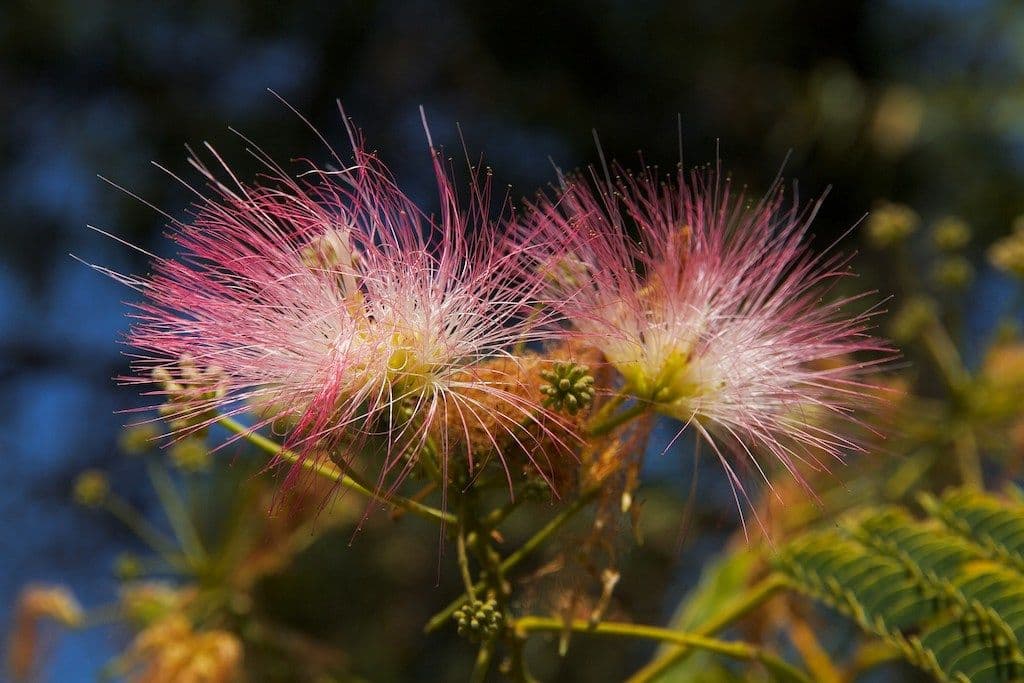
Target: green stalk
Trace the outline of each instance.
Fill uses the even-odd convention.
[[[964,365],[955,343],[942,323],[936,316],[923,332],[922,337],[925,345],[943,376],[952,393],[959,396],[966,390],[970,380],[970,376]]]
[[[103,508],[119,520],[152,549],[156,552],[170,565],[183,572],[190,572],[192,568],[189,560],[174,543],[148,522],[143,515],[126,501],[118,496],[108,493],[102,504]]]
[[[811,683],[807,675],[768,650],[748,643],[724,641],[697,634],[656,627],[628,623],[610,622],[592,623],[586,620],[575,620],[568,622],[558,618],[533,616],[516,619],[512,625],[516,634],[523,637],[530,632],[541,631],[562,632],[567,628],[575,632],[631,638],[652,639],[689,648],[702,650],[740,660],[761,662],[777,680],[798,683]]]
[[[695,636],[709,637],[750,613],[788,585],[786,578],[776,574],[768,577],[750,589],[747,593],[728,604],[720,612],[694,631]],[[684,643],[683,646],[658,658],[644,666],[629,679],[627,683],[646,683],[654,680],[662,673],[690,654],[696,647]]]
[[[974,431],[970,427],[965,425],[958,432],[954,440],[954,451],[956,455],[963,485],[974,490],[984,490],[984,483],[981,463]]]
[[[250,428],[228,417],[222,417],[217,421],[227,429],[241,436],[264,451],[294,464],[298,463],[301,467],[329,480],[381,503],[399,508],[423,518],[452,525],[458,521],[454,515],[409,499],[399,495],[383,496],[367,485],[359,482],[341,471],[332,463],[324,462],[308,458],[302,459],[294,452],[284,448],[278,443],[255,432]]]
[[[457,537],[457,555],[458,563],[466,592],[470,600],[475,600],[477,592],[473,581],[466,550],[465,525],[465,507],[463,503],[460,512],[459,527]]]
[[[512,569],[540,547],[566,523],[593,500],[599,494],[599,489],[595,488],[584,492],[568,507],[556,516],[499,565],[499,569],[503,575]],[[463,593],[442,610],[433,616],[425,626],[425,632],[430,633],[444,625],[456,610],[468,600],[467,594]],[[485,583],[481,581],[473,585],[474,591],[479,592],[486,589]]]
[[[169,521],[172,529],[181,547],[192,563],[198,566],[204,565],[208,557],[192,518],[173,481],[161,465],[153,462],[147,462],[147,471],[154,489]]]
[[[607,434],[616,428],[647,411],[650,406],[644,402],[637,402],[632,406],[621,412],[603,420],[597,421],[593,421],[586,427],[586,434],[591,437],[602,436]]]
[[[478,653],[470,679],[471,683],[484,683],[492,660],[495,647],[495,640],[491,638],[484,641],[480,646]]]

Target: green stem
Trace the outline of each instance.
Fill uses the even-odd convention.
[[[504,575],[516,566],[529,555],[540,547],[566,523],[593,500],[598,494],[600,489],[594,488],[584,492],[568,507],[557,515],[513,553],[506,558],[498,567]],[[456,610],[466,602],[468,594],[464,593],[458,597],[442,610],[433,616],[427,623],[425,627],[425,632],[430,633],[444,625]],[[474,590],[478,592],[486,589],[486,584],[482,581],[474,584]]]
[[[384,496],[342,472],[332,463],[309,458],[301,458],[294,452],[284,448],[278,443],[255,432],[250,428],[228,417],[222,417],[217,421],[227,429],[241,436],[264,451],[294,464],[298,464],[305,469],[381,503],[403,509],[422,518],[453,525],[457,520],[454,515],[398,495]]]
[[[628,623],[604,622],[594,624],[585,620],[574,620],[568,623],[557,617],[522,617],[514,621],[512,626],[516,633],[523,636],[531,631],[544,631],[561,632],[567,628],[576,632],[632,638],[652,639],[693,649],[697,649],[745,661],[761,662],[777,680],[804,683],[811,683],[806,674],[769,651],[749,643],[724,641],[697,634],[656,627]]]
[[[649,403],[639,401],[623,411],[608,418],[600,421],[593,421],[586,427],[586,434],[592,437],[605,435],[621,425],[649,410]]]
[[[598,411],[593,414],[590,419],[591,424],[604,419],[624,402],[626,401],[630,394],[620,391],[602,404]]]
[[[970,376],[964,365],[956,345],[941,322],[936,316],[925,329],[922,336],[925,345],[943,376],[951,391],[958,396],[965,391],[970,381]]]
[[[109,493],[103,503],[103,508],[119,520],[163,558],[170,565],[180,570],[188,572],[192,569],[183,558],[180,549],[175,546],[172,540],[167,538],[147,521],[141,513],[120,497]]]
[[[465,507],[463,504],[460,514],[459,527],[457,537],[457,554],[458,562],[466,593],[471,601],[476,599],[476,592],[470,569],[466,550],[465,527]]]
[[[207,554],[200,537],[186,506],[173,481],[166,471],[158,463],[148,462],[147,471],[153,487],[164,510],[175,536],[183,550],[193,564],[201,567],[207,560]]]
[[[526,637],[514,637],[510,639],[510,677],[517,683],[541,683],[530,673],[525,654]]]
[[[717,614],[694,631],[699,636],[709,637],[750,613],[788,585],[787,579],[776,574],[768,577],[750,589],[747,593],[728,604]],[[662,673],[693,652],[693,646],[684,646],[662,655],[639,670],[629,679],[627,683],[644,683],[654,680]]]
[[[968,426],[964,426],[955,437],[954,444],[954,450],[956,454],[962,480],[965,487],[980,490],[984,490],[983,474],[976,440],[973,430]]]
[[[954,341],[939,318],[936,315],[923,334],[925,345],[942,374],[951,393],[958,404],[964,397],[970,386],[971,378]],[[954,438],[954,450],[963,483],[967,487],[980,489],[984,487],[981,465],[975,438],[970,428],[965,426],[958,431]]]
[[[480,646],[478,653],[470,679],[471,683],[484,683],[492,660],[495,647],[495,640],[491,638],[484,641]]]
[[[502,570],[506,572],[513,568],[548,541],[556,532],[598,496],[600,489],[596,487],[582,492],[571,504],[550,521],[501,563]]]

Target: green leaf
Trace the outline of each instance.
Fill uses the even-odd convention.
[[[893,507],[872,508],[847,517],[837,528],[810,532],[788,544],[775,563],[797,590],[830,606],[852,619],[865,631],[893,645],[905,659],[943,681],[990,683],[1020,680],[1024,675],[1024,572],[1024,506],[975,492],[953,491],[939,500],[929,497],[922,502],[929,516],[919,520],[905,510]]]

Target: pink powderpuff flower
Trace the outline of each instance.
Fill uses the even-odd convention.
[[[582,341],[597,347],[621,376],[625,390],[641,403],[684,423],[680,433],[691,426],[722,462],[738,505],[740,493],[749,501],[734,464],[750,462],[771,485],[757,458],[758,451],[772,455],[806,487],[797,463],[827,470],[818,457],[839,458],[848,450],[862,450],[855,440],[830,426],[834,421],[859,423],[856,411],[877,396],[863,378],[893,355],[886,345],[868,335],[873,310],[852,314],[843,312],[858,296],[825,303],[823,297],[847,270],[840,255],[815,255],[803,240],[817,208],[786,208],[781,183],[776,182],[764,199],[751,204],[717,171],[678,171],[675,177],[661,178],[650,167],[638,176],[616,167],[617,179],[577,176],[565,178],[555,198],[541,197],[530,209],[529,225],[550,235],[570,236],[572,255],[553,258],[548,266],[551,295]]]
[[[439,152],[430,145],[440,198],[440,212],[429,216],[400,191],[385,167],[349,127],[355,158],[347,165],[332,150],[334,169],[313,167],[293,177],[254,145],[253,153],[267,168],[256,184],[241,182],[212,148],[208,149],[226,177],[223,181],[193,153],[190,163],[203,177],[207,191],[192,188],[197,198],[189,221],[169,220],[177,256],[153,259],[151,276],[127,277],[102,269],[143,293],[126,342],[137,351],[129,381],[148,386],[171,406],[164,413],[181,434],[206,428],[220,419],[258,407],[261,418],[252,428],[287,425],[286,447],[309,459],[334,450],[351,466],[353,454],[366,446],[379,454],[378,488],[390,493],[411,470],[425,446],[434,450],[447,478],[448,454],[457,444],[472,473],[486,455],[505,460],[499,444],[512,443],[531,458],[550,456],[539,452],[540,444],[567,446],[568,433],[558,418],[542,407],[540,392],[515,391],[513,372],[495,382],[495,370],[476,371],[489,358],[515,359],[509,349],[559,334],[550,309],[537,299],[544,283],[532,266],[536,235],[506,228],[508,203],[499,218],[491,217],[490,174],[474,172],[465,203],[461,203]],[[285,482],[294,480],[301,468],[295,464]]]

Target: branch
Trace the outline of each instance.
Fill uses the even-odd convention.
[[[513,621],[511,626],[517,635],[524,638],[530,631],[543,631],[562,632],[567,628],[576,632],[632,638],[652,639],[694,649],[698,649],[744,661],[756,661],[762,663],[777,680],[795,683],[812,683],[806,674],[768,650],[743,642],[724,641],[697,634],[644,625],[616,622],[602,622],[595,624],[585,620],[576,620],[569,622],[554,617],[524,617]]]
[[[347,488],[383,504],[399,508],[423,518],[448,524],[454,524],[458,520],[452,514],[396,494],[390,495],[383,495],[340,471],[334,464],[309,458],[303,458],[274,441],[259,434],[252,429],[228,417],[221,417],[217,422],[234,433],[239,435],[263,450]]]

